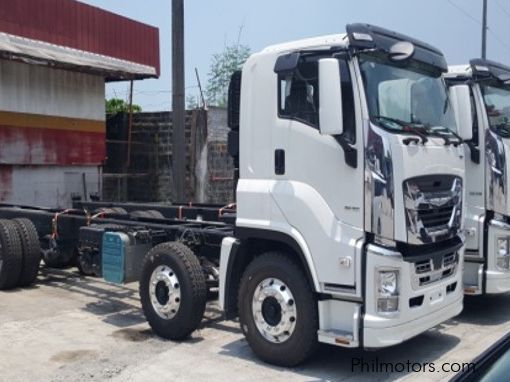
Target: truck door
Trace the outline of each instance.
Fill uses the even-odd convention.
[[[353,286],[355,279],[355,263],[357,239],[363,237],[363,185],[362,134],[356,130],[356,102],[351,79],[351,70],[346,60],[340,60],[342,94],[344,131],[342,137],[322,135],[319,130],[319,118],[318,57],[306,56],[301,58],[292,76],[279,79],[279,118],[288,120],[288,143],[285,150],[285,176],[275,175],[276,182],[272,190],[272,194],[287,222],[303,236],[312,254],[320,282]],[[355,167],[346,161],[345,152],[340,142],[357,149],[357,163]]]

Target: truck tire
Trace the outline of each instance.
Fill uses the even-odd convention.
[[[41,250],[38,233],[33,223],[28,219],[23,218],[13,219],[13,220],[18,232],[22,248],[22,263],[21,272],[18,283],[19,286],[24,287],[28,286],[34,283],[37,277],[41,260]]]
[[[102,207],[104,208],[99,208],[93,211],[93,215],[100,213],[118,215],[127,215],[128,213],[124,208],[120,207]]]
[[[155,210],[138,210],[130,213],[130,216],[136,218],[140,218],[159,219],[163,219],[165,218],[163,214],[159,211]]]
[[[302,270],[291,258],[280,252],[268,252],[257,257],[248,265],[241,279],[238,298],[239,317],[241,328],[251,348],[258,357],[271,364],[288,367],[294,366],[304,361],[313,354],[318,345],[317,332],[319,327],[318,322],[317,301]]]
[[[202,319],[206,305],[207,291],[205,275],[198,259],[190,249],[182,243],[174,242],[160,244],[151,249],[145,257],[142,268],[139,290],[142,307],[146,318],[152,328],[157,335],[167,339],[176,340],[186,339],[199,325]]]
[[[0,290],[4,290],[11,289],[17,286],[20,277],[22,266],[22,249],[18,233],[15,225],[12,221],[4,220],[0,220]]]

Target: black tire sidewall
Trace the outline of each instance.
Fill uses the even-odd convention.
[[[0,271],[0,290],[10,289],[18,286],[18,283],[22,268],[23,252],[21,243],[16,225],[11,221],[2,219],[0,222],[0,241],[3,263],[2,269]]]
[[[32,222],[28,219],[23,218],[13,219],[20,239],[23,253],[22,268],[19,280],[19,286],[25,287],[34,283],[37,277],[41,260],[41,252],[38,234],[36,229]]]
[[[317,336],[318,322],[317,303],[303,273],[295,263],[276,253],[275,257],[263,256],[251,263],[243,276],[239,293],[239,309],[241,328],[254,352],[265,361],[284,366],[293,366],[302,361],[309,356],[317,345]],[[252,303],[254,292],[259,283],[268,278],[276,278],[285,283],[290,290],[294,298],[296,306],[296,325],[293,333],[289,339],[282,343],[272,343],[265,339],[256,326],[253,318]]]
[[[176,340],[186,339],[200,322],[205,308],[205,298],[203,304],[203,309],[197,308],[203,312],[198,319],[196,312],[197,306],[194,304],[201,304],[201,300],[197,302],[193,295],[192,286],[192,281],[186,266],[181,258],[177,256],[172,256],[166,249],[154,247],[152,251],[147,255],[146,264],[143,268],[140,283],[140,296],[144,312],[149,323],[158,334],[165,338]],[[151,302],[149,289],[150,285],[150,280],[153,272],[157,267],[165,265],[172,269],[178,279],[181,296],[179,309],[176,314],[172,319],[164,319],[157,314]]]

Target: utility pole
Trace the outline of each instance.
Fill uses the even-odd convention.
[[[186,157],[185,152],[185,89],[184,66],[184,0],[172,0],[172,75],[173,107],[172,158],[173,180],[175,195],[175,202],[185,202],[185,161]]]
[[[482,58],[486,60],[487,36],[487,28],[488,30],[487,23],[487,1],[489,0],[483,0],[483,8],[482,29]]]

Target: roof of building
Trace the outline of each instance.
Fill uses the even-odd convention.
[[[109,81],[158,77],[160,72],[159,29],[101,9],[72,0],[18,0],[14,2],[0,2],[0,57],[4,59],[18,60],[32,64],[46,65],[54,67],[98,74],[103,76]]]

